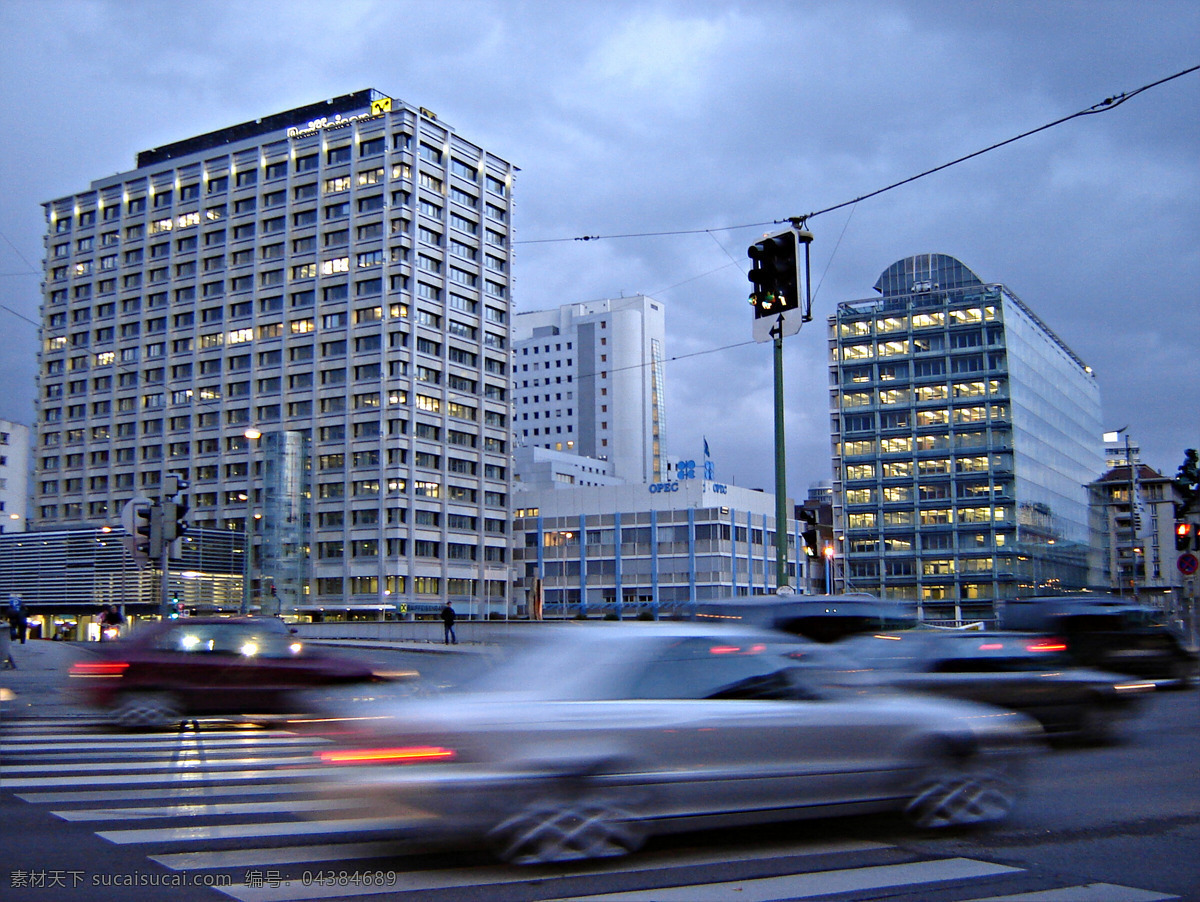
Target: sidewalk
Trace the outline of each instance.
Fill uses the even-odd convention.
[[[31,715],[52,709],[55,714],[83,714],[87,711],[75,701],[68,689],[68,672],[72,663],[91,653],[88,643],[30,639],[24,645],[18,642],[12,643],[12,654],[18,670],[0,670],[0,715],[7,718]]]

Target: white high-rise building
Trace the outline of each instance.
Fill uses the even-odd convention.
[[[617,480],[634,484],[652,483],[666,478],[664,362],[665,318],[662,302],[642,295],[567,304],[548,310],[517,313],[513,319],[513,349],[514,433],[518,444],[580,455],[609,462]]]
[[[140,494],[156,499],[168,473],[188,480],[192,526],[245,532],[256,552],[248,568],[254,596],[267,608],[285,579],[312,609],[438,605],[447,598],[505,599],[509,580],[511,219],[514,166],[466,139],[427,110],[367,89],[139,153],[135,170],[97,179],[85,190],[46,203],[45,286],[35,449],[34,526],[116,524],[125,501]]]
[[[29,479],[30,428],[26,425],[0,419],[0,533],[23,532],[26,527]]]

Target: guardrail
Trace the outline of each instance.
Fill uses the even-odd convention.
[[[309,640],[353,640],[389,642],[443,643],[444,633],[442,621],[422,620],[418,621],[336,621],[296,624],[300,636]],[[455,632],[459,643],[499,644],[511,639],[514,635],[538,626],[538,621],[493,621],[460,619],[455,624]]]

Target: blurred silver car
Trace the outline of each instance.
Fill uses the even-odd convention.
[[[825,687],[827,667],[839,668],[841,658],[823,646],[778,633],[689,623],[595,623],[538,627],[543,639],[523,648],[472,687],[454,695],[396,702],[373,718],[348,721],[321,757],[334,773],[327,791],[353,802],[357,815],[402,816],[420,824],[420,836],[487,842],[503,860],[524,864],[617,855],[636,850],[649,833],[870,811],[900,811],[922,828],[1001,820],[1014,804],[1016,766],[1041,729],[1022,715],[968,703]]]

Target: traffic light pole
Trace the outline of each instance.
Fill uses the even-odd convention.
[[[776,524],[776,590],[789,585],[787,571],[788,557],[788,519],[786,481],[786,464],[784,418],[783,345],[783,331],[781,320],[773,331],[774,359],[774,409]]]
[[[769,337],[774,345],[774,410],[776,525],[776,591],[783,594],[792,589],[788,579],[788,503],[786,485],[783,361],[783,337],[798,331],[803,323],[811,320],[811,283],[809,269],[809,247],[813,237],[804,227],[804,218],[792,220],[793,228],[765,237],[748,248],[747,255],[753,263],[747,276],[753,286],[750,300],[755,312],[753,335],[756,342],[764,343]],[[801,280],[798,252],[802,242],[805,248],[805,276]]]
[[[160,579],[160,613],[162,618],[166,619],[171,615],[170,592],[170,554],[172,542],[164,538],[161,542]],[[154,507],[153,515],[163,521],[164,517],[164,505],[160,504]],[[160,536],[166,525],[164,521],[160,523]]]

